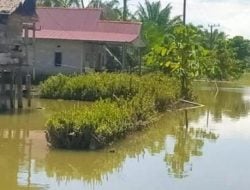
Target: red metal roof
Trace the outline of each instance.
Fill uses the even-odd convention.
[[[39,20],[37,24],[37,28],[41,28],[41,30],[36,31],[36,38],[41,39],[58,39],[73,40],[92,41],[115,42],[126,42],[130,43],[136,40],[140,35],[141,23],[131,22],[113,21],[101,20],[102,9],[88,9],[48,8],[37,8],[37,12]]]

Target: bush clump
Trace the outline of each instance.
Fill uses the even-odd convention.
[[[55,114],[47,123],[47,139],[53,147],[61,148],[74,149],[82,149],[97,148],[114,139],[114,137],[123,135],[125,131],[132,127],[132,123],[130,120],[130,114],[129,109],[124,109],[115,102],[107,101],[100,101],[90,107],[75,108],[72,110],[66,111]]]
[[[94,149],[102,147],[119,138],[124,136],[131,131],[143,128],[152,122],[158,112],[166,111],[167,107],[175,102],[179,96],[179,89],[178,84],[174,79],[168,78],[162,75],[147,75],[140,77],[135,75],[123,74],[92,74],[88,75],[74,76],[70,77],[62,75],[55,76],[50,78],[41,85],[42,97],[93,101],[101,99],[89,107],[81,107],[58,113],[51,117],[47,123],[47,130],[46,134],[47,140],[53,147],[71,149]]]
[[[71,77],[60,74],[52,77],[47,80],[40,85],[41,93],[41,97],[46,98],[59,98],[69,100],[73,100],[94,101],[100,99],[112,98],[114,96],[128,98],[134,96],[138,91],[139,79],[136,75],[120,74],[95,73],[94,74],[71,76]]]
[[[140,92],[142,91],[146,92],[150,91],[154,94],[158,94],[160,100],[162,95],[167,95],[167,99],[175,99],[178,94],[179,90],[179,86],[176,80],[167,77],[161,74],[157,74],[145,75],[141,77],[131,74],[122,73],[118,74],[102,73],[95,73],[93,74],[72,76],[68,76],[60,74],[49,78],[40,85],[41,93],[41,98],[61,99],[70,100],[95,101],[95,100],[111,98],[112,99],[115,97],[121,98],[130,99]]]

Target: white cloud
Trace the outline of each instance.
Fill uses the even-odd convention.
[[[199,24],[206,26],[209,24],[220,24],[221,31],[224,31],[231,36],[238,35],[242,35],[245,37],[250,39],[250,0],[187,0],[187,22],[191,22],[198,25]],[[163,6],[167,4],[167,3],[171,3],[173,7],[173,15],[182,15],[183,9],[183,0],[161,0]],[[144,0],[129,0],[129,5],[132,9],[136,9],[138,2],[144,3]]]

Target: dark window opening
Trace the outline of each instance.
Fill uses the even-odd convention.
[[[2,24],[6,25],[7,23],[8,18],[8,14],[0,14],[0,24]]]
[[[55,52],[55,66],[59,67],[62,66],[62,53],[60,52]]]

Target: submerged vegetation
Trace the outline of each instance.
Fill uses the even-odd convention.
[[[87,108],[81,107],[55,114],[47,123],[47,140],[53,147],[73,149],[95,149],[103,146],[126,134],[131,131],[140,129],[145,127],[153,121],[157,112],[161,112],[166,111],[168,107],[178,100],[179,96],[179,86],[176,80],[167,77],[163,75],[147,75],[140,77],[136,75],[122,74],[103,74],[95,74],[75,76],[68,76],[60,75],[51,77],[41,85],[41,93],[43,97],[50,98],[57,98],[79,100],[86,100],[90,101],[99,100],[91,106]]]

